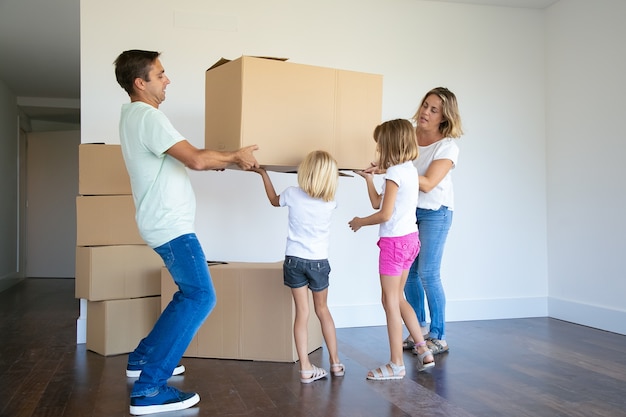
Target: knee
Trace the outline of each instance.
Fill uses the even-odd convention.
[[[317,317],[321,319],[327,317],[330,313],[327,304],[324,303],[323,305],[315,305],[315,312],[317,316]]]
[[[207,315],[215,308],[216,304],[216,294],[212,291],[208,291],[202,290],[204,291],[198,291],[193,298],[192,298],[198,307],[199,311],[206,315]]]

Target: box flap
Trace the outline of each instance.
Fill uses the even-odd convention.
[[[233,60],[227,59],[222,57],[222,58],[215,63],[209,68],[206,70],[208,71],[218,67],[232,61]],[[267,59],[281,61],[286,61],[289,59],[287,58],[272,57],[260,56],[250,56],[254,58]]]

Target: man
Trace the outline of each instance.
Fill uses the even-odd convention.
[[[232,163],[245,170],[259,167],[253,153],[259,147],[252,145],[230,153],[195,148],[172,125],[166,116],[158,108],[165,98],[165,89],[170,82],[159,59],[160,52],[129,50],[119,55],[115,62],[116,80],[129,95],[131,101],[122,106],[119,129],[122,151],[130,178],[136,213],[136,220],[141,236],[162,258],[179,289],[149,334],[128,357],[127,376],[139,376],[133,387],[130,397],[130,414],[137,415],[187,409],[200,401],[198,393],[186,393],[167,385],[167,378],[185,370],[178,362],[197,331],[215,305],[216,297],[205,256],[194,231],[195,197],[186,168],[197,170],[222,170]]]

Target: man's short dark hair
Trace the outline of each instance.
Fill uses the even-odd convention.
[[[154,62],[160,56],[160,52],[139,50],[128,50],[121,53],[114,62],[116,78],[119,84],[129,95],[133,94],[134,88],[134,81],[137,77],[149,82],[149,73]]]

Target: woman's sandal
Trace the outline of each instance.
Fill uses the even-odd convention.
[[[331,372],[334,377],[343,377],[345,374],[345,366],[341,363],[334,363],[336,364],[331,364],[330,368]]]
[[[422,346],[426,346],[426,341],[418,342],[413,349],[413,353],[417,355],[418,363],[417,367],[418,371],[422,371],[435,366],[434,356],[431,350],[428,349],[422,353],[419,354],[418,347]],[[424,359],[429,356],[433,358],[433,360],[429,362],[424,362]]]
[[[448,344],[444,345],[443,345],[439,339],[431,338],[427,338],[426,341],[428,348],[432,351],[433,355],[437,355],[443,353],[448,352],[449,348]]]
[[[300,370],[301,377],[300,379],[301,383],[307,384],[323,378],[327,376],[327,372],[325,369],[316,367],[315,365],[312,365],[313,369],[309,370]]]
[[[379,381],[384,380],[393,380],[402,379],[405,375],[405,365],[397,365],[392,362],[386,364],[376,369],[370,370],[366,378],[369,380],[375,380]]]
[[[415,344],[415,343],[411,338],[411,336],[407,336],[407,337],[403,342],[403,350],[410,350],[414,348]]]

